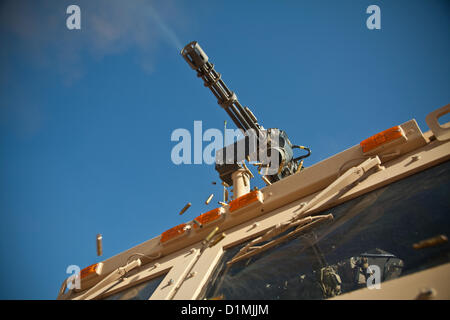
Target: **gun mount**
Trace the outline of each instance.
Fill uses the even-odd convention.
[[[197,71],[197,76],[203,79],[205,87],[208,87],[217,99],[218,104],[223,108],[235,124],[244,134],[244,139],[238,141],[217,151],[215,168],[218,172],[222,181],[232,186],[232,174],[242,168],[240,164],[246,160],[259,162],[259,169],[264,168],[263,174],[271,184],[301,170],[302,164],[301,160],[310,155],[310,149],[302,146],[292,145],[285,131],[276,128],[265,129],[258,123],[257,119],[249,108],[241,105],[235,93],[228,88],[222,79],[220,73],[216,72],[213,65],[206,54],[197,42],[193,41],[182,49],[181,54],[193,70]],[[307,154],[294,159],[293,152],[295,148],[306,150]]]

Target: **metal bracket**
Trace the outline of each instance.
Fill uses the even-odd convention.
[[[440,125],[438,121],[438,117],[439,118],[446,114],[450,112],[450,104],[447,104],[447,105],[440,108],[432,112],[426,116],[426,122],[429,127],[438,141],[445,141],[449,139],[450,139],[450,123],[446,123],[445,125]]]

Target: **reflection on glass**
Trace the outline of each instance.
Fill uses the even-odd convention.
[[[413,244],[438,235],[450,235],[450,162],[447,162],[342,204],[319,214],[332,213],[335,218],[307,233],[283,243],[267,251],[229,265],[226,264],[246,243],[227,250],[222,258],[209,282],[204,296],[209,299],[217,297],[228,299],[324,299],[365,287],[376,278],[381,282],[396,278],[442,264],[450,261],[450,246],[448,242],[418,250],[413,248]]]
[[[138,285],[132,287],[112,295],[105,298],[105,300],[148,300],[164,278],[165,274],[164,275],[157,277]]]

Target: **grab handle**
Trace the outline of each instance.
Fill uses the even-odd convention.
[[[440,108],[432,112],[426,116],[426,122],[429,127],[438,141],[445,141],[449,139],[450,139],[450,122],[445,123],[447,124],[440,125],[438,121],[439,118],[446,114],[450,112],[450,104],[447,104],[447,105]]]

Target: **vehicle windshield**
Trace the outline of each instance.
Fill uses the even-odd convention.
[[[104,300],[148,300],[162,281],[167,274],[162,275],[157,277],[126,289],[112,295],[107,296]]]
[[[209,299],[324,299],[365,287],[369,284],[376,284],[376,276],[382,282],[449,262],[450,248],[446,238],[450,233],[450,162],[446,162],[366,194],[321,213],[322,214],[333,213],[334,219],[315,228],[310,232],[302,234],[269,250],[229,265],[227,264],[245,243],[226,250],[207,285],[203,297]],[[423,240],[430,240],[427,247]]]

